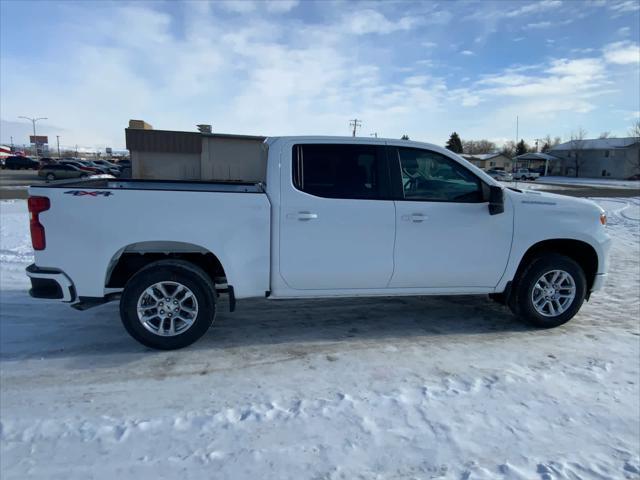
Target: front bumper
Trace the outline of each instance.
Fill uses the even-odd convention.
[[[32,287],[29,292],[32,297],[43,299],[55,299],[70,303],[76,301],[76,291],[73,283],[67,275],[60,270],[52,268],[42,268],[33,264],[26,267],[26,272],[31,281]]]

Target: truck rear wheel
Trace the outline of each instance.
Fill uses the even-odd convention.
[[[215,317],[215,292],[213,282],[202,269],[188,262],[179,260],[162,260],[148,265],[135,274],[126,284],[120,303],[120,311],[122,323],[129,334],[144,345],[154,349],[171,350],[181,348],[193,343],[205,334],[210,327]]]
[[[516,281],[512,297],[508,303],[514,314],[533,325],[542,328],[549,328],[561,325],[569,321],[580,310],[585,298],[587,285],[585,273],[578,263],[566,256],[558,254],[547,254],[533,259]]]

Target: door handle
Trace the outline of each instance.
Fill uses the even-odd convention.
[[[401,218],[402,220],[407,221],[411,221],[414,223],[420,223],[429,218],[425,215],[421,213],[411,213],[413,214],[403,215]]]
[[[306,211],[299,211],[301,212],[287,214],[287,218],[290,219],[296,219],[300,221],[307,221],[318,218],[318,214]]]

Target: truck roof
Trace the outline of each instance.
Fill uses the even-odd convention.
[[[303,135],[299,136],[275,136],[267,137],[265,142],[271,144],[277,141],[302,141],[306,142],[313,141],[317,141],[323,143],[361,144],[386,144],[398,146],[404,146],[426,148],[437,150],[443,150],[443,147],[433,144],[425,142],[421,142],[410,140],[405,140],[394,138],[372,137],[333,136],[311,135]],[[447,150],[448,153],[453,153],[451,152]]]

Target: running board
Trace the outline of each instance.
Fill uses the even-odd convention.
[[[112,301],[117,300],[121,297],[121,293],[114,293],[103,296],[105,297],[87,297],[79,296],[79,302],[72,304],[71,307],[75,309],[80,311],[84,311],[89,309]]]

